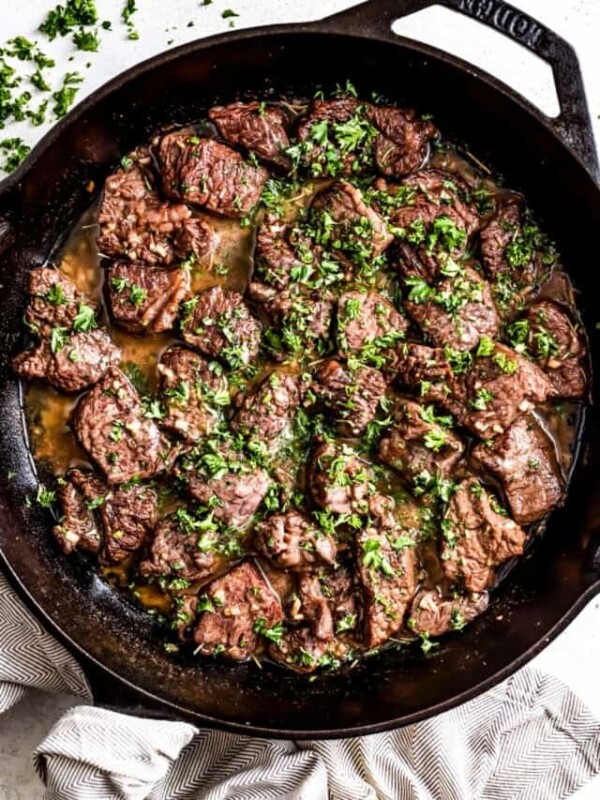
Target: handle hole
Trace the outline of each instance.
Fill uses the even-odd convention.
[[[545,61],[523,46],[492,29],[453,10],[435,5],[395,21],[392,26],[393,33],[434,46],[485,70],[523,95],[546,115],[552,118],[559,116],[560,108],[551,67]]]

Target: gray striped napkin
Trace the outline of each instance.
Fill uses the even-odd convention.
[[[575,694],[557,679],[526,668],[483,696],[437,718],[391,733],[336,741],[293,742],[264,740],[195,728],[192,724],[141,719],[83,705],[72,708],[58,720],[34,754],[35,767],[47,786],[47,800],[325,800],[555,800],[568,797],[600,771],[600,724]],[[39,626],[0,574],[0,713],[18,701],[30,686],[90,699],[88,683],[76,661]]]

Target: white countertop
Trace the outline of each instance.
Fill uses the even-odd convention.
[[[133,19],[140,36],[138,41],[127,41],[124,27],[118,23],[123,0],[96,0],[102,18],[113,19],[113,32],[102,32],[103,44],[97,54],[75,53],[75,61],[68,61],[74,52],[69,40],[60,40],[51,45],[41,41],[41,49],[52,54],[64,71],[80,70],[86,76],[78,99],[131,65],[163,50],[198,37],[228,30],[228,21],[221,18],[223,9],[232,8],[240,15],[235,20],[236,28],[289,21],[315,19],[354,5],[346,0],[217,0],[204,7],[198,0],[136,0],[140,10]],[[552,112],[554,97],[549,69],[536,58],[498,34],[445,9],[433,8],[395,26],[396,30],[454,53],[482,67],[516,88],[545,110]],[[58,716],[72,701],[35,692],[6,715],[0,717],[0,800],[36,800],[43,797],[42,785],[32,771],[30,753]],[[553,673],[571,686],[600,717],[600,600],[593,600],[563,634],[532,662],[537,668]],[[581,62],[597,139],[600,144],[600,0],[513,0],[514,4],[562,34],[576,48]],[[22,34],[31,37],[53,0],[4,0],[0,9],[0,39]],[[19,127],[5,129],[0,137],[20,135],[33,145],[48,129]],[[578,800],[596,800],[600,795],[599,778],[573,796]],[[60,78],[61,68],[54,71]]]

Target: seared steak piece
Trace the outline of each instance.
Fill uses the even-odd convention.
[[[64,484],[59,487],[58,495],[62,511],[60,523],[54,526],[53,533],[62,551],[67,555],[78,549],[96,553],[100,550],[101,542],[101,535],[95,515],[80,487],[72,479],[74,474],[79,471],[72,470],[66,477]]]
[[[339,229],[344,229],[346,235],[354,235],[363,247],[368,249],[371,256],[376,256],[382,253],[391,243],[394,237],[388,230],[384,219],[372,208],[367,205],[361,191],[345,180],[340,180],[327,189],[316,196],[312,205],[313,210],[326,214],[329,220],[333,220],[334,237],[339,237]]]
[[[499,206],[496,214],[481,231],[480,235],[483,264],[494,285],[494,299],[502,315],[507,316],[523,305],[527,296],[538,290],[540,285],[549,277],[554,259],[553,252],[537,227],[523,222],[520,200],[510,198]]]
[[[65,486],[61,487],[60,497],[64,513],[64,518],[54,532],[65,552],[71,552],[74,548],[99,551],[101,564],[113,564],[120,563],[144,545],[149,534],[156,523],[157,513],[157,495],[150,487],[137,484],[120,487],[108,487],[96,474],[72,468],[67,474]],[[96,513],[101,520],[98,527]]]
[[[456,175],[432,169],[420,171],[406,178],[396,187],[381,179],[375,182],[375,189],[379,192],[392,197],[391,207],[388,213],[389,221],[394,227],[394,233],[401,244],[399,268],[402,272],[416,272],[429,281],[438,277],[440,268],[445,266],[449,259],[458,258],[465,252],[472,234],[479,228],[479,216],[476,209],[461,198],[466,195],[466,187]]]
[[[321,508],[336,514],[367,513],[367,499],[374,486],[374,476],[368,464],[360,459],[348,445],[325,442],[317,446],[312,455],[310,463],[308,485],[310,486],[315,503]]]
[[[224,576],[213,581],[206,589],[207,602],[212,605],[212,609],[203,612],[194,631],[194,641],[197,646],[195,652],[207,655],[220,655],[235,660],[245,660],[252,655],[257,646],[260,632],[271,629],[281,623],[283,615],[280,601],[254,565],[247,561],[233,569]]]
[[[222,360],[234,369],[251,362],[258,353],[261,327],[259,323],[251,314],[241,295],[234,291],[223,290],[220,286],[215,286],[193,297],[184,306],[184,314],[181,321],[182,334],[185,341],[208,356]]]
[[[335,539],[330,535],[323,532],[299,511],[290,510],[285,513],[271,515],[256,527],[256,547],[267,557],[276,568],[301,571],[312,569],[316,566],[335,563],[337,549]]]
[[[122,262],[114,262],[107,271],[107,292],[112,315],[117,325],[133,333],[159,333],[173,329],[181,302],[189,296],[191,283],[190,272],[185,269],[173,269],[151,268],[144,265]]]
[[[255,388],[248,392],[238,394],[235,399],[236,410],[231,422],[231,428],[245,437],[253,437],[266,444],[270,452],[277,450],[281,436],[289,431],[301,398],[300,376],[282,372],[273,371]]]
[[[387,383],[381,372],[370,367],[361,366],[354,369],[338,360],[333,358],[320,362],[314,373],[313,392],[335,419],[337,429],[342,436],[357,436],[364,432],[367,425],[376,415],[379,403],[386,391]]]
[[[484,612],[488,605],[488,593],[452,596],[444,599],[437,590],[422,590],[416,594],[408,613],[407,628],[416,634],[426,634],[430,636],[440,636],[451,631],[461,631],[465,625]]]
[[[409,399],[402,398],[397,401],[393,413],[394,424],[380,441],[379,456],[382,461],[398,471],[411,483],[424,472],[431,476],[449,479],[464,452],[464,444],[460,438],[449,429],[452,425],[452,417],[437,416],[433,406],[423,406]]]
[[[97,327],[95,309],[87,303],[87,299],[63,273],[56,269],[40,268],[31,272],[29,285],[30,300],[25,313],[25,321],[40,341],[31,349],[25,350],[13,358],[12,365],[15,372],[23,379],[42,379],[63,392],[78,392],[97,382],[111,365],[120,361],[121,351],[114,344],[105,330]]]
[[[71,393],[78,392],[99,381],[109,368],[120,361],[121,353],[120,349],[114,345],[105,329],[97,329],[92,331],[70,335],[66,333],[61,339],[42,339],[33,349],[22,352],[13,359],[12,365],[14,370],[20,377],[28,380],[35,379],[43,380],[62,391]]]
[[[55,268],[42,267],[30,271],[28,289],[29,299],[24,318],[27,325],[31,331],[42,337],[50,337],[53,327],[71,329],[79,308],[80,304],[88,304],[88,298],[82,293],[78,291],[75,285],[64,272]]]
[[[380,173],[390,177],[406,175],[417,170],[423,165],[428,153],[430,140],[437,135],[436,127],[430,121],[419,119],[414,110],[391,107],[370,107],[367,117],[379,132],[374,142],[374,159]]]
[[[462,423],[481,438],[488,438],[504,431],[521,415],[533,408],[535,404],[544,402],[552,393],[551,385],[542,371],[534,364],[511,349],[500,344],[482,340],[472,365],[463,378],[462,389],[446,401],[447,407],[454,412]]]
[[[345,354],[362,351],[367,348],[385,356],[387,350],[404,337],[408,323],[406,317],[399,313],[391,302],[375,291],[364,292],[348,291],[339,296],[337,310],[337,341],[341,353]]]
[[[399,344],[395,352],[395,366],[400,382],[420,395],[420,399],[427,402],[438,402],[443,405],[456,389],[457,380],[443,349],[430,347],[412,342]]]
[[[205,435],[211,433],[222,418],[222,408],[230,403],[227,378],[215,371],[203,357],[192,351],[179,346],[172,346],[163,352],[158,364],[159,382],[159,394],[165,409],[165,417],[159,422],[163,428],[176,434],[186,441],[193,443]]]
[[[263,185],[269,174],[264,168],[253,166],[245,161],[240,154],[225,145],[211,139],[201,138],[187,132],[177,131],[162,137],[158,145],[157,156],[160,167],[164,192],[170,197],[183,202],[203,206],[208,210],[229,217],[240,218],[246,215],[259,200]]]
[[[399,630],[402,625],[406,609],[417,587],[419,567],[415,549],[416,537],[420,524],[420,518],[417,507],[412,501],[404,500],[396,504],[390,497],[371,497],[370,507],[372,516],[371,523],[357,534],[356,540],[358,569],[364,593],[365,643],[369,649],[378,646]]]
[[[111,367],[100,382],[80,400],[71,415],[71,424],[80,443],[105,476],[110,485],[124,483],[130,480],[149,478],[167,467],[173,454],[169,443],[152,420],[144,416],[140,399],[135,389],[126,376],[115,367]]]
[[[289,161],[284,152],[290,145],[287,130],[289,123],[288,115],[280,107],[266,104],[262,102],[253,101],[245,103],[237,102],[224,106],[216,106],[209,109],[208,117],[216,126],[220,135],[229,144],[250,151],[264,161],[281,166],[287,166]]]
[[[533,416],[528,415],[520,418],[511,425],[502,436],[496,437],[488,444],[482,443],[477,445],[472,452],[472,458],[475,464],[489,470],[499,478],[502,483],[513,517],[519,524],[527,524],[542,518],[561,502],[564,495],[565,486],[554,445]]]
[[[491,585],[496,567],[511,557],[521,555],[527,538],[525,532],[506,513],[476,479],[468,478],[459,484],[450,502],[442,524],[444,539],[441,557],[442,568],[446,577],[452,581],[459,581],[468,591],[483,592]]]
[[[376,168],[385,175],[399,176],[418,169],[426,158],[430,139],[437,133],[432,123],[418,119],[413,110],[384,107],[376,107],[348,97],[334,100],[314,100],[305,116],[298,125],[297,136],[301,143],[300,150],[301,160],[315,176],[330,176],[359,174]]]
[[[546,374],[551,384],[554,396],[577,399],[585,394],[587,382],[585,368],[587,357],[585,342],[582,334],[573,323],[567,311],[555,302],[544,300],[528,306],[526,316],[508,326],[508,333],[511,344],[515,349],[534,360]]]
[[[256,247],[254,255],[255,276],[268,285],[280,288],[286,287],[297,280],[293,275],[299,275],[302,268],[303,262],[296,250],[296,243],[291,236],[293,228],[290,224],[281,220],[277,215],[267,214],[257,230],[256,239]],[[305,261],[312,261],[314,257],[311,252],[310,245],[306,245],[304,256]]]
[[[141,262],[151,265],[167,265],[191,257],[200,260],[210,254],[214,248],[214,236],[211,228],[204,220],[192,217],[192,211],[185,205],[165,202],[160,199],[154,185],[154,177],[149,167],[150,156],[146,156],[140,161],[119,169],[106,179],[98,219],[100,230],[97,240],[98,248],[103,255],[119,259],[126,258],[133,262]]]
[[[149,558],[140,563],[139,570],[142,576],[159,576],[184,580],[192,582],[205,579],[213,575],[226,561],[215,551],[219,538],[215,529],[208,526],[202,526],[201,531],[194,527],[194,520],[188,513],[184,513],[180,510],[162,519],[156,528],[150,548]]]
[[[474,269],[467,267],[431,286],[427,285],[418,277],[407,279],[405,283],[409,292],[404,306],[421,328],[423,332],[435,345],[446,346],[459,350],[472,350],[477,344],[482,336],[496,338],[499,327],[499,320],[492,296],[490,285]]]

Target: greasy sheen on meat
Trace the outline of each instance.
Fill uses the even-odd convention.
[[[161,333],[172,329],[178,317],[180,304],[189,296],[191,283],[189,270],[183,269],[166,269],[124,262],[114,262],[108,269],[106,275],[107,294],[113,318],[118,326],[136,334]]]
[[[290,433],[290,428],[301,399],[300,376],[283,372],[273,371],[255,388],[248,392],[238,394],[235,399],[236,410],[231,421],[231,428],[246,437],[254,438],[266,444],[269,450],[277,449],[281,438]]]
[[[199,137],[191,133],[176,131],[162,137],[158,143],[157,154],[164,192],[170,197],[181,202],[201,206],[207,210],[227,217],[240,218],[248,214],[259,200],[262,188],[268,174],[264,168],[251,165],[236,151],[223,144],[211,139]]]
[[[303,514],[295,510],[290,510],[283,514],[275,514],[265,518],[256,528],[256,546],[276,568],[302,571],[314,569],[315,566],[334,564],[337,548],[334,537],[322,531]]]
[[[337,340],[339,349],[342,354],[361,353],[368,349],[368,354],[385,356],[387,350],[397,342],[404,339],[408,323],[406,317],[399,313],[393,304],[386,298],[376,291],[362,292],[353,290],[342,293],[337,301]]]
[[[322,509],[337,514],[366,513],[368,509],[367,500],[374,487],[374,477],[369,464],[361,459],[348,445],[324,442],[316,447],[311,456],[309,470],[309,483],[315,503]]]
[[[415,596],[410,607],[406,624],[408,629],[417,635],[440,636],[451,631],[460,631],[470,622],[485,611],[488,605],[488,595],[484,592],[465,595],[454,592],[446,598],[439,591],[435,590],[421,590]]]
[[[287,130],[289,126],[289,115],[279,106],[269,105],[264,102],[251,101],[251,102],[236,102],[223,106],[215,106],[209,109],[208,117],[215,124],[220,135],[229,145],[247,150],[266,162],[285,167],[290,163],[284,152],[290,145]]]

